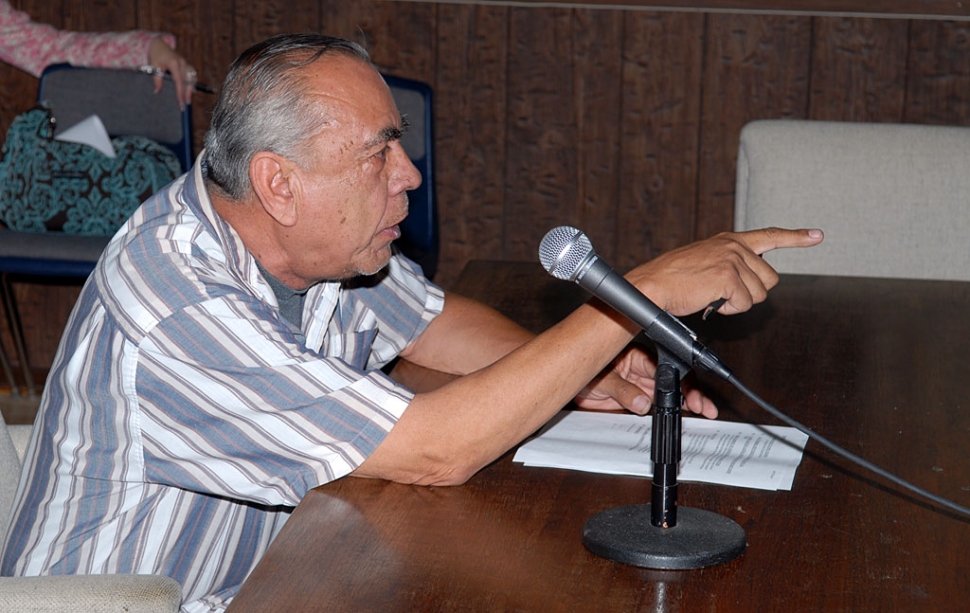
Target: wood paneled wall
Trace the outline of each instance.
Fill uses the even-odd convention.
[[[139,28],[171,30],[203,81],[217,86],[234,56],[252,43],[275,33],[316,30],[364,41],[376,62],[388,72],[428,81],[434,89],[438,196],[443,240],[439,282],[448,287],[470,258],[535,260],[538,243],[548,228],[567,223],[586,230],[598,252],[621,269],[680,245],[731,228],[738,133],[747,121],[766,117],[967,125],[970,120],[970,24],[939,19],[880,18],[511,6],[359,0],[264,0],[260,2],[161,0],[15,0],[11,3],[58,27],[88,30]],[[31,364],[40,369],[48,366],[77,289],[21,285],[16,290],[29,325]],[[12,68],[0,65],[0,128],[33,103],[36,81]],[[193,108],[197,147],[206,128],[213,97],[200,93]]]

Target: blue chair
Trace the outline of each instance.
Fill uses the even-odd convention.
[[[439,255],[439,241],[438,220],[434,185],[432,93],[428,85],[418,81],[387,75],[383,76],[391,91],[399,110],[407,119],[411,126],[402,139],[402,146],[421,174],[423,181],[419,188],[409,193],[409,216],[401,225],[402,237],[396,244],[405,255],[419,264],[428,278],[432,278],[436,271]]]
[[[133,70],[82,68],[64,64],[49,66],[41,76],[37,100],[52,108],[58,127],[67,128],[95,113],[99,116],[110,136],[137,135],[149,137],[170,148],[178,158],[185,171],[192,163],[192,133],[190,111],[179,109],[173,82],[166,80],[161,92],[155,95],[153,79],[149,75]],[[84,279],[89,275],[110,237],[75,236],[56,232],[31,233],[0,229],[0,289],[29,397],[36,396],[20,320],[10,285],[10,276],[27,280],[39,278],[56,279]],[[9,366],[9,360],[0,345],[0,363],[15,395],[20,393]]]

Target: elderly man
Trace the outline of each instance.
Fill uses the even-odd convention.
[[[439,290],[391,246],[407,213],[407,192],[421,181],[398,141],[405,126],[387,87],[360,46],[315,34],[272,38],[246,51],[234,62],[216,107],[205,151],[192,171],[144,204],[110,243],[77,303],[48,381],[2,561],[2,574],[164,573],[182,582],[185,612],[224,609],[300,499],[312,487],[349,475],[420,484],[459,484],[534,431],[574,397],[582,407],[649,410],[653,366],[644,354],[628,347],[635,327],[596,302],[582,307],[544,334],[534,337],[483,305]],[[778,276],[758,255],[777,247],[810,246],[822,240],[820,232],[776,230],[722,235],[661,256],[626,275],[637,287],[675,315],[693,312],[722,297],[721,313],[736,313],[763,299]],[[447,385],[418,394],[387,377],[380,368],[395,358],[455,376]],[[717,410],[694,390],[687,395],[687,408],[713,417]]]

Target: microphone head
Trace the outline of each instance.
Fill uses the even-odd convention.
[[[576,281],[591,258],[596,255],[588,238],[582,231],[570,226],[559,226],[549,231],[541,241],[539,251],[539,258],[542,265],[549,274],[561,280]]]

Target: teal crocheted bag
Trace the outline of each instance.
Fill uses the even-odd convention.
[[[9,229],[32,232],[61,231],[67,234],[90,235],[112,235],[141,203],[182,173],[181,166],[173,152],[155,141],[141,136],[124,136],[111,139],[117,155],[114,159],[87,145],[54,140],[54,120],[51,109],[37,107],[16,117],[9,128],[0,163],[0,219]]]

